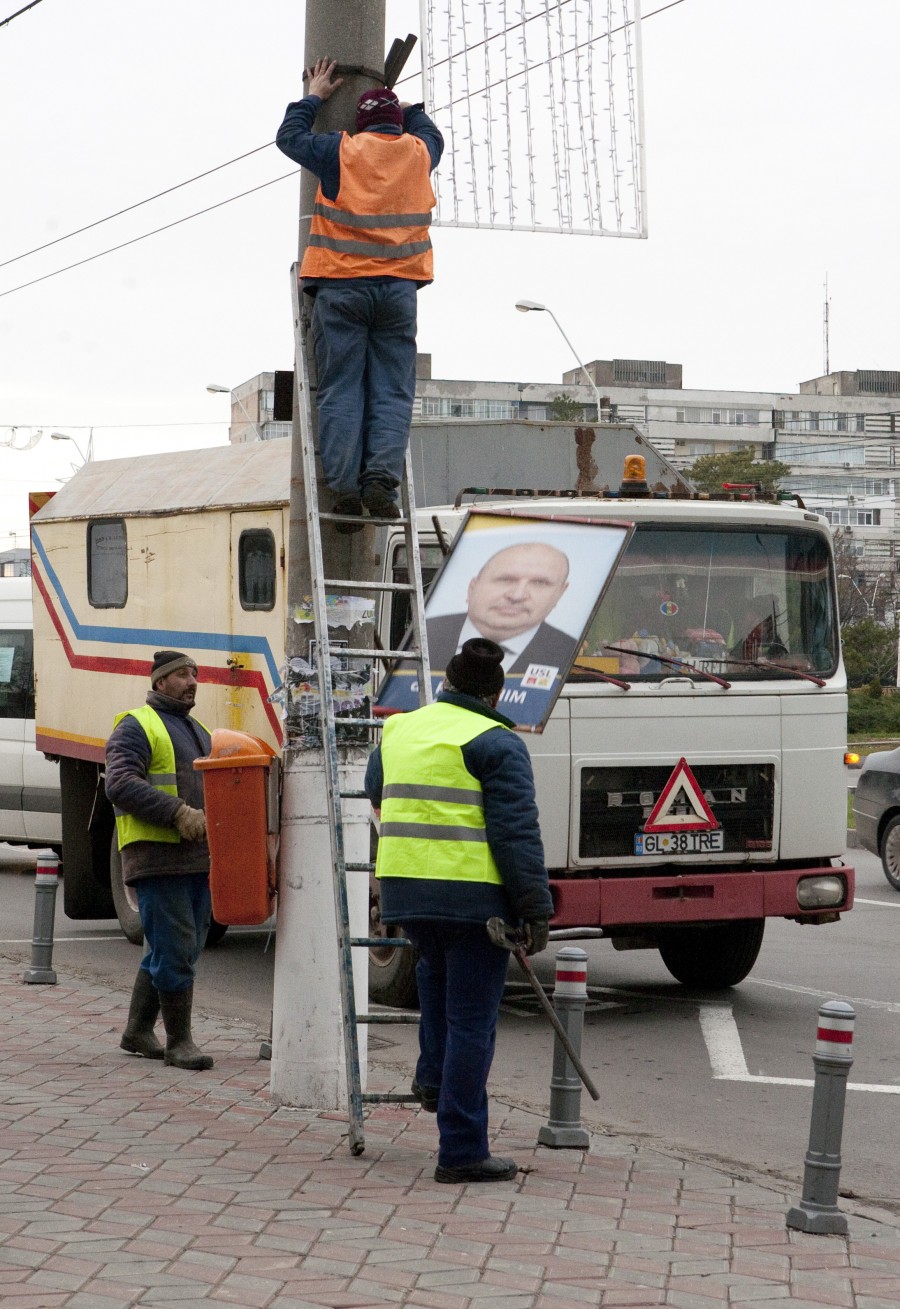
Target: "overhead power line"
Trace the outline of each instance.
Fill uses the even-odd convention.
[[[30,0],[32,2],[24,6],[6,18],[0,21],[0,27],[5,26],[16,18],[34,7],[42,1],[40,0]]]
[[[0,269],[99,226],[208,176],[267,148],[275,142],[270,142],[244,153],[232,159],[198,174],[182,182],[169,187],[155,194],[86,225],[4,261],[0,262]]]
[[[22,253],[0,263],[2,268],[92,229],[225,168],[271,146],[275,142],[268,142],[144,199],[44,244]],[[32,279],[0,293],[0,299],[93,261],[216,209],[295,174],[299,169],[200,210],[155,229],[37,278]],[[666,4],[643,15],[644,20],[681,4],[685,0],[671,0]],[[30,3],[0,22],[1,27],[42,1],[32,0]],[[413,74],[396,84],[416,79],[420,74]],[[516,22],[509,30],[518,27]],[[569,0],[560,0],[562,5]]]
[[[193,213],[90,256],[37,278],[32,279],[0,293],[1,298],[54,277],[146,239],[151,236],[173,228],[196,217],[213,211],[236,200],[259,191],[299,173],[301,169],[295,169],[286,174]]]

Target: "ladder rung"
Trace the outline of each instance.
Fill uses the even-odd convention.
[[[335,717],[333,721],[338,726],[375,727],[383,727],[385,721],[380,718],[365,718]]]
[[[370,872],[375,870],[375,863],[371,861],[362,863],[353,863],[349,862],[345,863],[345,870],[349,872]]]
[[[365,790],[342,790],[338,793],[341,799],[368,799],[368,796]]]
[[[361,1094],[361,1099],[363,1103],[419,1103],[419,1098],[409,1093],[370,1093],[366,1092]]]
[[[398,583],[374,581],[362,581],[354,579],[327,578],[322,579],[322,585],[327,588],[334,588],[343,591],[353,589],[371,591],[410,593],[415,590],[414,585],[407,583]]]
[[[421,662],[421,652],[412,649],[408,650],[378,650],[370,648],[346,648],[342,646],[336,648],[335,653],[342,657],[372,657],[384,659],[405,659],[411,661]]]
[[[357,1014],[357,1024],[418,1024],[420,1017],[418,1013],[386,1014],[366,1013],[368,1014]]]
[[[363,526],[404,526],[409,522],[405,517],[389,518],[383,518],[372,516],[337,514],[323,511],[318,516],[320,520],[341,523],[351,523]]]
[[[381,948],[390,947],[409,947],[412,943],[407,939],[403,938],[367,937],[354,937],[349,939],[351,947]]]

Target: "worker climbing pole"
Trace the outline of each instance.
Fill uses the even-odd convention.
[[[287,711],[279,908],[272,1041],[272,1092],[277,1100],[312,1108],[335,1107],[358,1098],[360,1075],[353,1031],[353,1057],[345,1067],[344,1052],[354,987],[346,978],[350,919],[355,939],[368,935],[369,811],[360,787],[368,747],[367,714],[373,673],[375,565],[371,527],[404,518],[413,557],[414,506],[406,456],[415,386],[415,295],[431,279],[430,210],[435,203],[428,178],[442,151],[440,134],[419,106],[402,106],[388,86],[413,42],[396,42],[384,67],[383,5],[329,6],[311,3],[307,9],[305,95],[290,104],[276,140],[281,149],[304,166],[301,194],[300,266],[293,271],[296,365],[285,677]],[[421,576],[411,568],[412,612],[421,612]],[[357,991],[364,991],[367,963],[363,954],[355,969]],[[336,699],[346,707],[335,717]]]

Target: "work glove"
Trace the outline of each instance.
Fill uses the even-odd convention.
[[[525,953],[529,957],[542,952],[547,947],[549,938],[549,924],[547,920],[537,920],[524,923],[524,935]]]
[[[200,841],[205,839],[207,831],[206,817],[203,810],[193,808],[183,803],[174,816],[174,825],[182,838],[191,841]]]

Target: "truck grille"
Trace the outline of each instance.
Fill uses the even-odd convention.
[[[631,857],[635,852],[635,836],[639,834],[673,772],[673,765],[642,767],[589,766],[582,769],[581,780],[579,855],[583,858]],[[773,839],[774,766],[754,764],[696,765],[692,770],[706,801],[722,829],[724,840],[723,855],[771,850]]]

